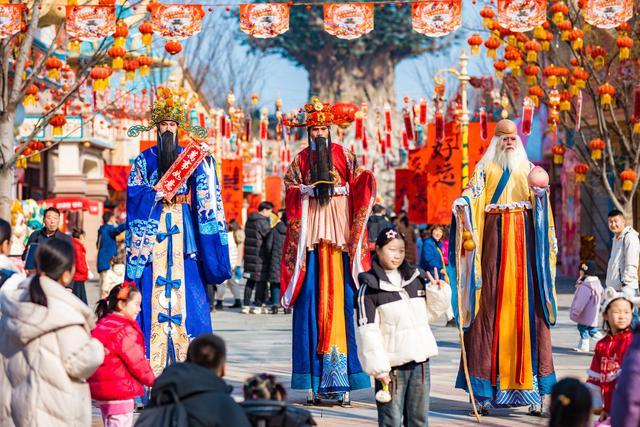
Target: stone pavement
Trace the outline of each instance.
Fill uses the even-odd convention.
[[[228,360],[226,380],[234,387],[234,398],[242,400],[242,382],[254,373],[268,372],[276,375],[285,385],[289,386],[291,355],[291,315],[260,315],[242,314],[235,310],[226,309],[212,314],[214,331],[226,340],[228,348]],[[431,359],[431,397],[430,426],[469,426],[477,424],[467,413],[471,411],[465,392],[453,388],[458,367],[460,350],[457,329],[449,327],[432,327],[439,346],[439,355]],[[575,325],[567,318],[573,290],[573,280],[564,279],[558,281],[559,312],[557,325],[552,329],[554,360],[558,378],[572,376],[584,379],[593,354],[576,354],[570,350],[579,341]],[[353,408],[347,409],[328,403],[318,407],[310,408],[320,426],[376,426],[376,410],[373,390],[360,390],[352,394]],[[526,407],[492,411],[492,416],[482,418],[482,424],[487,426],[546,425],[547,420],[526,416]],[[306,393],[289,389],[289,401],[303,405]],[[88,284],[89,296],[95,295],[94,284]],[[98,412],[94,412],[94,425],[100,425]],[[225,304],[232,303],[229,294]]]

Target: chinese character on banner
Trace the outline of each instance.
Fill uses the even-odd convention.
[[[412,192],[413,186],[412,188],[413,171],[410,169],[399,168],[395,170],[395,188],[394,207],[396,212],[401,209],[407,212],[411,211],[410,200],[410,195]]]
[[[498,0],[497,15],[496,20],[498,24],[507,29],[514,32],[524,32],[532,30],[535,26],[542,25],[546,20],[547,0]]]
[[[582,11],[584,20],[591,25],[603,29],[609,29],[614,28],[628,21],[633,15],[634,0],[586,0]]]
[[[19,4],[0,4],[0,39],[8,38],[20,31],[22,26],[22,15],[23,5]]]
[[[70,39],[84,41],[97,41],[113,34],[116,28],[115,6],[66,6],[66,31]]]
[[[412,3],[412,26],[415,31],[422,34],[433,37],[439,37],[447,34],[459,28],[462,22],[462,0],[440,0],[442,1]]]
[[[161,191],[165,193],[165,200],[171,200],[180,188],[188,179],[193,173],[199,164],[203,161],[208,153],[201,148],[200,144],[194,141],[187,146],[180,154],[177,159],[159,180],[155,187],[156,191]],[[188,167],[183,167],[187,162],[191,162]]]
[[[368,33],[374,29],[374,5],[370,3],[330,3],[324,5],[324,28],[326,32],[339,38],[346,39],[354,39]]]
[[[222,182],[221,191],[226,220],[229,221],[233,219],[241,223],[244,198],[243,193],[243,166],[242,159],[225,159],[222,160],[221,171]]]
[[[205,13],[201,5],[175,4],[162,4],[152,3],[151,16],[154,29],[160,35],[167,40],[181,40],[186,39],[198,33],[202,28],[202,19]]]
[[[257,3],[253,4],[240,4],[240,29],[247,34],[257,38],[270,38],[284,33],[289,30],[289,16],[290,12],[288,4],[284,3]]]

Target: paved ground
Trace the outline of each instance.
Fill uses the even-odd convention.
[[[227,341],[229,357],[226,380],[234,386],[234,396],[241,400],[241,385],[246,378],[255,373],[268,372],[277,375],[284,384],[289,385],[291,354],[291,315],[249,315],[226,309],[212,314],[215,333],[219,334]],[[431,401],[430,426],[462,426],[477,424],[467,414],[470,410],[466,393],[453,388],[459,360],[459,343],[456,328],[434,327],[433,331],[438,341],[440,355],[431,360]],[[573,281],[561,279],[558,284],[559,308],[558,324],[552,331],[555,367],[559,378],[571,376],[584,379],[592,354],[577,354],[571,351],[578,339],[577,330],[567,316],[573,289]],[[353,408],[346,409],[328,404],[311,409],[320,426],[376,426],[376,410],[372,390],[360,390],[352,394]],[[525,408],[494,411],[491,417],[482,418],[482,424],[489,426],[529,425],[546,425],[546,420],[527,416]],[[303,392],[291,390],[288,397],[291,402],[302,404],[306,398]],[[88,284],[90,298],[95,295],[97,284]],[[96,411],[93,425],[101,425]],[[229,298],[225,303],[230,304]]]

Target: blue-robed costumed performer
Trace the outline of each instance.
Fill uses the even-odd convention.
[[[495,407],[529,406],[532,414],[540,414],[544,395],[549,394],[556,380],[553,362],[550,327],[555,324],[557,315],[556,296],[554,283],[557,248],[553,218],[549,201],[548,175],[542,169],[531,164],[513,122],[504,119],[496,125],[495,135],[462,194],[454,203],[454,219],[451,232],[449,274],[452,285],[457,286],[454,304],[457,320],[464,329],[464,343],[467,364],[462,363],[455,386],[469,391],[469,383],[483,415]],[[463,375],[468,366],[468,376]]]
[[[206,285],[221,283],[230,277],[230,266],[226,228],[219,183],[216,175],[215,160],[211,155],[207,155],[171,200],[166,200],[166,195],[155,188],[159,180],[177,159],[182,150],[178,145],[178,128],[201,140],[206,136],[206,129],[189,125],[184,104],[167,89],[163,89],[154,104],[151,114],[152,123],[148,126],[134,126],[128,131],[131,137],[157,126],[159,144],[140,153],[136,158],[129,177],[127,192],[127,228],[126,235],[127,255],[126,278],[135,282],[142,294],[142,308],[138,319],[144,334],[147,354],[155,373],[159,374],[167,365],[185,359],[189,341],[200,334],[212,331]]]

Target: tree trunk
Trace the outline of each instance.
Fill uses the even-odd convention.
[[[0,115],[0,156],[3,165],[0,169],[0,218],[10,221],[11,204],[14,197],[14,165],[7,165],[5,161],[10,158],[13,153],[14,133],[14,125],[15,111],[7,111]]]
[[[390,58],[390,54],[385,51],[379,54],[363,57],[342,62],[335,61],[329,54],[329,60],[324,56],[312,65],[308,63],[306,67],[309,74],[310,86],[310,96],[317,95],[323,102],[332,102],[349,101],[358,105],[365,100],[371,108],[382,107],[385,102],[389,102],[393,110],[395,107],[395,77],[394,70],[396,62]]]

